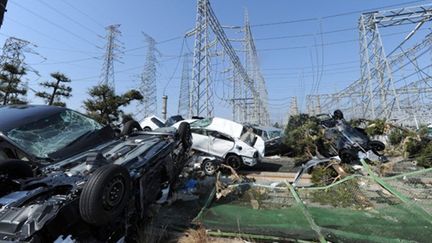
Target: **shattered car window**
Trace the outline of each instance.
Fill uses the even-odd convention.
[[[269,139],[273,139],[276,138],[281,137],[282,134],[281,131],[268,131],[267,135]]]
[[[209,126],[212,122],[213,118],[204,118],[206,119],[202,119],[195,121],[190,124],[191,127],[205,127]]]
[[[161,122],[161,121],[156,118],[153,117],[152,119],[151,117],[151,121],[157,125],[159,127],[164,127],[165,125],[165,124]]]
[[[76,112],[66,110],[56,114],[11,130],[6,134],[9,138],[32,154],[40,158],[48,158],[48,155],[63,148],[78,138],[85,134],[103,128],[100,124],[89,118]]]

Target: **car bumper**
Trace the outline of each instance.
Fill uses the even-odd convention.
[[[259,161],[259,159],[258,158],[244,157],[243,155],[242,159],[244,164],[251,167],[255,166]]]

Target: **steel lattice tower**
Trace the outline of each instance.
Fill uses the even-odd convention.
[[[158,61],[157,59],[157,55],[159,52],[156,47],[156,41],[150,36],[144,33],[145,41],[147,44],[147,50],[145,62],[143,72],[140,77],[141,83],[140,90],[144,98],[141,103],[143,107],[142,108],[143,118],[148,116],[157,114],[157,91],[156,74]]]
[[[13,37],[9,37],[5,42],[2,50],[2,54],[0,58],[0,64],[8,63],[18,67],[23,67],[26,71],[30,71],[29,70],[38,74],[38,73],[25,63],[25,54],[27,53],[36,55],[40,55],[32,49],[37,46],[28,41],[21,39]]]
[[[244,43],[245,55],[245,69],[247,70],[250,80],[252,86],[253,84],[253,89],[246,89],[247,91],[244,98],[245,100],[249,100],[246,104],[246,111],[248,119],[248,122],[252,123],[265,125],[269,125],[268,100],[268,94],[266,86],[265,80],[260,70],[259,60],[253,37],[252,32],[250,27],[249,18],[247,10],[245,10],[244,23],[244,31],[245,39]],[[249,83],[246,82],[244,84],[246,88]]]
[[[421,38],[411,38],[415,35],[419,36],[424,35],[419,31],[424,23],[432,21],[432,4],[423,5],[389,10],[376,11],[362,14],[359,19],[361,74],[361,78],[342,90],[332,94],[307,95],[309,111],[315,111],[320,107],[325,112],[331,112],[335,109],[341,109],[347,118],[361,118],[370,119],[381,118],[399,124],[410,126],[415,126],[421,123],[429,124],[432,119],[432,87],[432,77],[430,67],[430,52],[432,44],[432,35],[428,29],[422,28],[428,32]],[[385,53],[383,44],[379,29],[401,26],[406,27],[415,26],[392,51]]]
[[[36,52],[33,48],[37,47],[37,46],[28,41],[21,39],[13,37],[9,37],[5,42],[2,50],[2,54],[0,57],[0,65],[2,66],[6,63],[11,64],[17,67],[22,68],[27,72],[32,72],[39,76],[39,73],[25,62],[26,54],[31,54],[39,56],[43,58],[40,54]],[[23,80],[23,85],[28,90],[28,82]],[[19,75],[18,79],[22,78]]]
[[[212,55],[209,50],[212,46],[219,45],[222,47],[223,55],[216,52],[215,59],[218,56],[223,56],[228,58],[231,65],[233,85],[233,97],[230,102],[233,107],[233,116],[236,121],[263,124],[269,124],[267,102],[267,93],[264,79],[258,69],[259,64],[255,47],[249,25],[245,26],[246,38],[244,45],[247,51],[247,62],[251,64],[251,69],[244,67],[231,42],[213,11],[208,0],[197,0],[197,12],[196,25],[194,31],[192,32],[195,36],[193,65],[192,70],[192,84],[190,98],[189,116],[195,115],[208,116],[213,116],[213,95],[211,75],[211,59]],[[209,40],[210,28],[215,38],[214,42]]]
[[[299,114],[298,104],[297,101],[297,97],[291,97],[290,108],[290,116],[297,115]]]
[[[209,117],[213,115],[213,97],[212,84],[210,76],[210,54],[209,50],[210,46],[209,39],[209,19],[208,0],[197,0],[197,12],[195,32],[195,39],[193,55],[192,79],[192,83],[190,99],[190,103],[189,116],[197,115],[198,116],[203,115]]]
[[[178,108],[178,114],[184,116],[184,117],[188,116],[190,104],[189,105],[190,100],[190,96],[191,90],[190,92],[191,75],[190,77],[191,71],[190,65],[191,61],[191,55],[188,53],[183,56],[183,63],[181,80],[180,87],[179,101]]]
[[[105,28],[107,32],[106,37],[105,35],[106,42],[104,58],[104,62],[102,68],[100,79],[100,83],[107,85],[115,89],[115,79],[114,62],[119,60],[121,58],[121,54],[123,54],[123,44],[119,40],[121,33],[119,29],[120,25],[116,24],[117,25],[110,25]]]

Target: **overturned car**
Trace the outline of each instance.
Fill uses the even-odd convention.
[[[376,140],[372,140],[363,129],[356,127],[352,127],[349,123],[344,120],[343,114],[340,110],[336,110],[333,115],[325,114],[321,114],[317,116],[324,135],[324,140],[328,146],[328,150],[324,149],[321,143],[317,147],[321,157],[315,157],[302,165],[294,180],[293,185],[296,185],[304,173],[309,172],[315,167],[321,165],[330,165],[335,171],[338,176],[336,179],[345,175],[346,173],[340,164],[348,165],[353,167],[359,164],[360,159],[373,160],[384,162],[387,160],[383,153],[385,146],[382,142]]]
[[[116,137],[113,129],[109,126],[102,126],[92,119],[77,112],[65,108],[46,106],[0,106],[0,240],[7,241],[42,242],[51,242],[62,236],[71,236],[78,240],[83,239],[96,239],[100,241],[114,241],[117,236],[127,233],[133,221],[145,217],[146,208],[160,197],[162,188],[173,184],[188,158],[192,140],[188,123],[181,124],[178,129],[170,128],[149,133],[129,131],[126,136]]]

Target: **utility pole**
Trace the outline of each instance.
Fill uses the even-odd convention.
[[[162,98],[162,117],[165,121],[167,118],[167,101],[168,97],[167,95],[163,95]]]
[[[105,35],[106,42],[104,58],[104,62],[102,68],[100,79],[100,84],[104,84],[109,86],[115,90],[115,81],[114,62],[119,60],[121,58],[121,54],[123,54],[123,44],[119,40],[121,33],[119,29],[120,25],[116,24],[117,25],[110,25],[105,28],[107,32],[106,37]]]
[[[157,114],[157,93],[156,74],[158,61],[157,58],[157,54],[160,54],[156,47],[156,41],[150,36],[144,33],[145,41],[147,44],[147,50],[145,62],[143,71],[140,78],[141,80],[140,91],[144,98],[139,104],[143,106],[142,109],[143,117],[148,117],[148,116]]]

